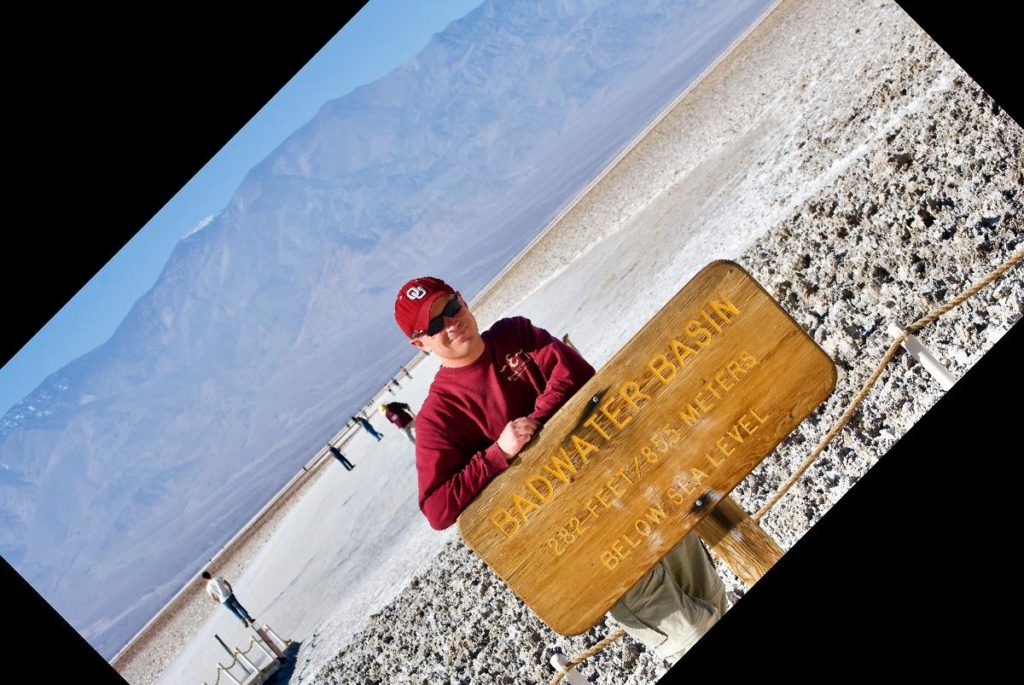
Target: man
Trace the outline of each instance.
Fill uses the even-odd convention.
[[[415,415],[408,404],[399,402],[392,402],[379,405],[379,411],[392,423],[400,430],[404,432],[410,441],[415,444],[415,438],[413,430],[415,425]]]
[[[327,446],[332,456],[339,461],[344,468],[349,471],[356,467],[332,444],[328,443]]]
[[[233,590],[229,582],[221,576],[212,577],[207,569],[201,575],[202,578],[208,581],[206,587],[208,593],[213,600],[221,603],[230,610],[242,621],[244,626],[248,627],[256,622],[248,613],[233,594]]]
[[[445,529],[496,475],[504,470],[547,421],[595,372],[577,351],[520,316],[501,320],[482,333],[462,297],[441,279],[426,277],[409,280],[398,293],[395,305],[395,320],[415,348],[435,355],[442,363],[417,417],[416,452],[420,508],[434,529]],[[718,619],[725,608],[725,587],[696,535],[687,535],[608,612],[627,632],[670,662],[676,662]]]
[[[376,431],[367,419],[359,415],[351,417],[353,418],[351,419],[361,426],[364,430],[370,434],[379,442],[383,437],[383,435]]]

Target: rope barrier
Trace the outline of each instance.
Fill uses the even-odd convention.
[[[572,659],[564,666],[564,671],[559,673],[551,680],[550,685],[558,685],[564,677],[566,672],[570,671],[585,660],[601,651],[626,634],[623,630],[619,629],[611,633],[605,638],[593,646]]]
[[[845,425],[873,387],[887,364],[892,360],[904,341],[909,337],[979,292],[1019,263],[1024,257],[1024,249],[1021,249],[1002,264],[961,295],[945,305],[934,309],[905,329],[889,347],[879,364],[858,395],[850,404],[837,423],[811,454],[773,497],[755,514],[751,517],[755,523],[759,523],[762,518],[786,493],[820,455],[831,441]],[[562,672],[557,673],[549,685],[558,685],[567,673],[587,659],[601,651],[624,635],[622,629],[615,631],[593,646],[569,661]]]
[[[246,654],[253,649],[254,646],[258,647],[270,660],[275,660],[277,655],[272,653],[264,643],[262,639],[258,639],[250,637],[250,644],[244,653]]]
[[[950,302],[933,310],[906,328],[893,342],[860,392],[847,408],[837,423],[822,440],[812,453],[774,495],[751,518],[757,524],[768,512],[788,491],[819,456],[849,420],[873,387],[887,364],[892,360],[902,344],[907,338],[949,311],[958,306],[1000,277],[1024,258],[1024,249],[1021,249],[1006,261],[961,295]]]
[[[241,653],[237,653],[237,657],[239,660],[247,670],[250,675],[254,675],[260,673],[261,669],[254,664],[247,656]]]
[[[222,673],[236,685],[240,685],[253,681],[269,667],[274,665],[279,659],[278,655],[271,653],[271,649],[277,649],[275,644],[269,649],[262,638],[250,636],[250,643],[245,650],[234,649],[232,662],[226,666],[218,662],[217,673],[213,685],[218,685]],[[248,655],[256,648],[271,660],[269,666],[259,666]],[[241,664],[242,669],[248,674],[240,681],[229,671],[237,664]],[[262,627],[286,647],[291,644],[291,640],[283,640],[267,626]],[[203,685],[208,685],[204,680]]]
[[[213,685],[218,685],[221,673],[223,673],[236,685],[242,685],[242,683],[232,674],[227,670],[236,664],[238,661],[233,661],[227,668],[218,662],[217,675]]]

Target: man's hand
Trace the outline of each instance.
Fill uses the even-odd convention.
[[[522,417],[510,421],[504,428],[497,441],[498,446],[509,460],[516,456],[540,428],[540,422],[527,417]]]

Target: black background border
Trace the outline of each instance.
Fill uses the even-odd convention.
[[[181,8],[147,20],[89,7],[22,21],[19,46],[8,46],[9,173],[21,179],[8,195],[9,225],[1,272],[6,305],[2,357],[5,362],[358,10],[359,5],[341,9],[304,7],[269,16]],[[1022,325],[1018,324],[783,558],[661,682],[674,683],[702,676],[725,678],[774,674],[795,681],[894,674],[952,673],[954,668],[970,668],[974,675],[1007,662],[1014,650],[993,625],[1000,615],[1016,608],[1014,577],[1002,578],[987,553],[1012,544],[1015,518],[990,482],[1008,458],[1021,453],[1012,435],[1011,401],[995,399],[1021,386]],[[938,10],[931,2],[898,2],[1017,122],[1023,120],[1009,69],[1018,64],[1017,33],[1001,4],[972,2],[969,10]],[[0,577],[11,612],[2,627],[16,660],[43,659],[99,681],[123,682],[114,670],[4,561]]]

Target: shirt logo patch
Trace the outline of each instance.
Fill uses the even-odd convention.
[[[528,363],[532,361],[530,357],[524,353],[522,349],[514,353],[507,354],[505,358],[507,363],[499,369],[499,373],[508,381],[514,381],[518,379],[525,373]]]

